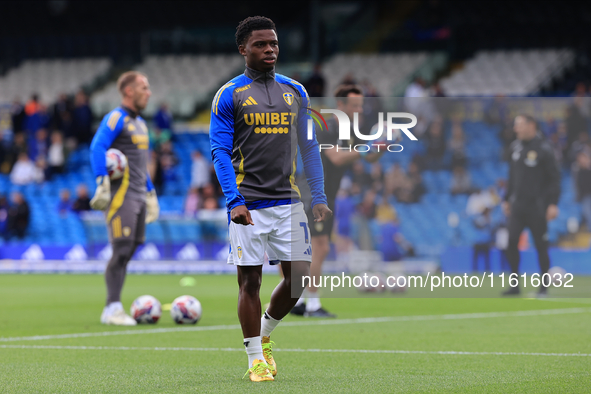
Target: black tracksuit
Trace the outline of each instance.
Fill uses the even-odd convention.
[[[518,273],[520,258],[518,246],[520,236],[525,227],[529,228],[533,237],[537,251],[541,274],[548,272],[550,262],[548,252],[548,241],[546,211],[550,204],[558,204],[560,193],[560,173],[557,161],[549,143],[539,136],[535,136],[532,140],[525,141],[517,140],[510,145],[509,158],[510,169],[508,187],[505,200],[510,203],[511,211],[509,219],[509,244],[507,250],[507,256],[513,273]]]

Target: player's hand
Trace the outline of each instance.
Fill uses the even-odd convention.
[[[316,204],[313,208],[313,213],[315,220],[313,221],[317,222],[321,222],[329,219],[333,214],[333,212],[328,208],[326,204]]]
[[[245,205],[241,205],[236,207],[231,210],[231,220],[235,223],[245,225],[254,225],[251,215],[249,211]]]
[[[105,210],[109,204],[111,199],[110,184],[110,180],[108,176],[98,176],[96,180],[97,187],[94,195],[90,202],[91,208],[95,210]]]
[[[506,201],[505,200],[502,204],[502,209],[505,216],[509,217],[511,212],[510,207],[510,203]]]
[[[159,216],[160,209],[157,197],[155,190],[147,192],[146,199],[146,214],[145,223],[151,223],[157,220]]]
[[[547,209],[546,216],[547,221],[550,221],[554,219],[558,216],[559,212],[559,208],[554,204],[550,204]]]

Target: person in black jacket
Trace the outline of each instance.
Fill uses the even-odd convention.
[[[25,237],[27,228],[29,224],[30,212],[29,206],[23,196],[20,192],[14,192],[12,196],[12,202],[13,202],[8,211],[8,235],[14,235],[20,239]]]
[[[518,274],[520,258],[518,247],[519,239],[522,232],[526,227],[530,229],[537,250],[541,276],[548,272],[550,264],[548,249],[547,223],[558,216],[559,211],[557,206],[560,194],[560,174],[558,164],[549,143],[538,134],[537,125],[535,119],[528,115],[520,115],[515,118],[514,127],[517,138],[511,145],[509,151],[509,163],[510,167],[508,187],[503,204],[503,209],[509,220],[509,242],[507,250],[507,256],[511,266],[512,273]],[[520,294],[519,287],[512,287],[502,294],[506,295]],[[544,296],[547,292],[547,287],[540,285],[539,294]]]

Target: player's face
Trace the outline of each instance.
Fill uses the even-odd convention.
[[[535,125],[527,120],[527,119],[521,116],[516,116],[514,124],[514,130],[518,139],[523,140],[532,139],[535,135]]]
[[[255,70],[265,72],[271,71],[275,66],[279,51],[278,41],[277,36],[274,30],[271,29],[267,30],[256,30],[252,32],[245,45],[239,45],[239,52],[245,57],[247,66]]]
[[[353,121],[354,113],[358,113],[360,117],[363,112],[363,95],[358,94],[354,93],[349,93],[345,101],[344,102],[338,101],[338,109],[346,113],[349,118]]]
[[[133,88],[133,99],[134,105],[138,111],[143,109],[147,106],[151,93],[150,86],[147,78],[143,76],[139,76]]]

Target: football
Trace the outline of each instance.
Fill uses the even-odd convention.
[[[200,320],[202,313],[202,308],[200,302],[196,298],[189,295],[184,295],[177,298],[173,301],[172,306],[170,311],[172,319],[178,324],[196,324]]]
[[[161,305],[159,301],[154,297],[149,295],[143,295],[134,300],[131,306],[131,317],[135,319],[139,324],[154,324],[158,321],[161,316]]]
[[[106,154],[106,163],[108,174],[111,180],[116,180],[122,178],[124,174],[125,170],[127,166],[127,159],[125,155],[120,151],[116,149],[109,149]]]

